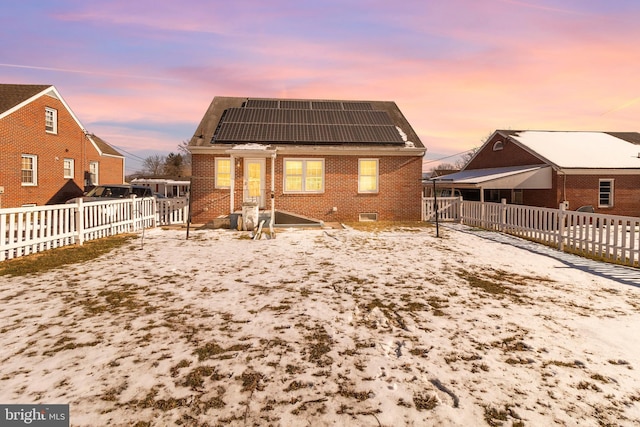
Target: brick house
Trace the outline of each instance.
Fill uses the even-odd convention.
[[[464,198],[494,202],[506,199],[508,203],[554,208],[564,202],[568,203],[568,208],[574,210],[584,206],[593,206],[596,213],[640,217],[640,133],[632,132],[535,131],[496,130],[460,172],[438,178],[437,187],[460,189]]]
[[[192,156],[192,177],[191,196],[192,220],[197,223],[205,223],[241,210],[244,203],[255,203],[268,213],[283,212],[327,222],[369,220],[421,220],[421,160],[426,150],[416,134],[394,102],[298,99],[271,99],[228,97],[214,97],[188,146]]]
[[[63,203],[70,198],[81,195],[86,188],[101,183],[122,183],[124,179],[124,157],[100,138],[87,132],[54,86],[44,85],[0,84],[0,186],[4,192],[0,196],[0,208],[15,207],[26,205],[39,205]]]

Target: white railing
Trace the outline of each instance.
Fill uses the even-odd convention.
[[[462,205],[462,197],[438,197],[436,198],[423,198],[422,210],[423,214],[423,221],[435,221],[437,209],[438,220],[443,221],[459,221],[461,213],[460,209]]]
[[[174,224],[186,223],[188,215],[188,200],[184,198],[166,199],[144,198],[133,198],[121,200],[111,200],[86,203],[81,200],[76,204],[57,205],[0,209],[0,261],[14,258],[72,244],[81,244],[85,241],[123,233],[129,233],[152,227]]]
[[[464,201],[459,198],[438,198],[438,220],[447,221],[457,221],[467,225],[506,233],[542,243],[566,251],[631,266],[640,266],[640,218],[571,211],[565,209],[563,205],[556,209],[517,205],[509,205],[505,202],[499,203]],[[427,221],[435,221],[434,198],[423,198],[423,219]]]

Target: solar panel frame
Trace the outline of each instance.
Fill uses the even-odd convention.
[[[370,102],[248,99],[243,107],[234,107],[227,109],[221,118],[211,143],[222,143],[263,142],[267,143],[358,144],[405,144],[387,111],[374,110]]]

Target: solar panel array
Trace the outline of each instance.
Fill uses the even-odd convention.
[[[241,107],[227,109],[223,115],[211,143],[239,143],[243,142],[329,144],[333,143],[346,144],[370,143],[385,144],[405,144],[390,117],[386,111],[376,110],[367,102],[294,100],[250,99]]]

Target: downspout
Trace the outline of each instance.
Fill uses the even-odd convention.
[[[272,236],[274,235],[273,230],[273,225],[275,221],[275,178],[276,174],[275,171],[275,167],[276,151],[271,155],[271,195],[270,193],[271,206],[270,232]]]
[[[232,154],[230,157],[231,168],[230,193],[230,208],[229,212],[232,213],[234,212],[235,199],[234,195],[235,191],[235,158]]]

